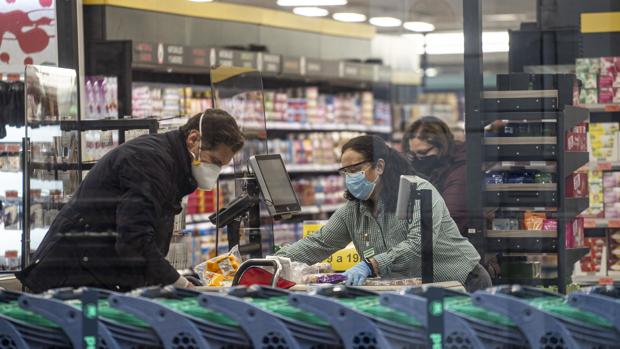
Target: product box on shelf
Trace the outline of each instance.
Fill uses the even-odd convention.
[[[610,230],[608,234],[609,238],[608,243],[608,254],[609,258],[608,269],[611,271],[620,271],[620,230]]]
[[[579,197],[581,198],[589,196],[588,185],[588,177],[587,173],[574,173],[567,177],[566,182],[566,196],[573,198]]]
[[[577,58],[576,61],[576,72],[579,73],[583,73],[598,74],[600,70],[600,58]]]
[[[576,218],[569,222],[565,223],[565,233],[566,239],[565,244],[566,248],[573,248],[580,247],[584,246],[584,218]]]
[[[613,172],[603,172],[603,193],[605,212],[605,218],[620,218],[620,172],[611,171]]]
[[[579,124],[567,132],[566,135],[564,150],[568,152],[584,152],[588,151],[588,146],[587,125],[583,124]]]
[[[589,208],[581,214],[583,217],[587,217],[600,218],[604,217],[604,204],[603,181],[603,172],[598,170],[591,170],[588,172],[589,192]]]
[[[607,246],[607,242],[605,238],[601,237],[588,237],[584,239],[584,246],[590,248],[590,252],[580,260],[581,268],[582,272],[596,272],[600,271],[603,252],[603,249]]]

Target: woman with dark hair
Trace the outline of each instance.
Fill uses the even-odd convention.
[[[414,175],[414,171],[406,158],[388,146],[383,139],[376,136],[360,136],[351,140],[343,146],[340,172],[345,178],[347,203],[336,211],[323,228],[311,235],[278,251],[277,255],[308,264],[318,263],[352,242],[363,260],[345,272],[348,285],[362,285],[367,277],[378,276],[389,279],[419,277],[421,273],[420,265],[421,251],[419,207],[415,207],[411,224],[396,217],[395,213],[400,175]],[[432,190],[434,281],[459,281],[471,292],[491,285],[489,274],[479,265],[480,256],[468,240],[462,237],[450,215],[441,196],[429,182],[419,177],[415,177],[419,189]]]
[[[402,150],[410,158],[413,168],[432,183],[441,194],[453,219],[456,223],[462,235],[466,235],[467,216],[466,195],[466,152],[465,145],[461,142],[455,142],[454,137],[448,126],[441,120],[432,116],[427,116],[419,119],[409,126],[406,130],[402,140]]]

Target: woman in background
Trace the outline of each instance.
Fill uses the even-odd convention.
[[[402,142],[403,152],[408,155],[415,170],[427,178],[432,185],[440,192],[453,219],[456,223],[462,236],[466,236],[467,215],[466,200],[466,187],[467,173],[466,162],[467,158],[465,144],[461,142],[456,142],[447,124],[438,118],[431,116],[427,116],[419,119],[409,126],[405,131]]]

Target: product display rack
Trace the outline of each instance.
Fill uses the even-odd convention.
[[[487,253],[558,253],[558,277],[550,279],[531,279],[497,278],[493,283],[556,284],[563,293],[572,273],[572,265],[586,253],[587,249],[579,247],[573,248],[565,247],[567,238],[566,224],[570,222],[589,206],[589,199],[567,197],[566,192],[567,181],[570,175],[588,162],[588,152],[573,152],[565,151],[567,133],[576,126],[588,120],[588,110],[571,106],[571,100],[566,98],[566,89],[572,90],[572,81],[570,76],[558,76],[556,86],[548,86],[549,90],[511,90],[489,91],[483,93],[481,119],[483,127],[499,121],[543,124],[540,129],[546,128],[553,136],[548,135],[529,137],[491,137],[485,135],[482,148],[482,161],[487,162],[531,161],[538,162],[556,161],[557,183],[545,184],[486,184],[483,194],[483,206],[489,209],[511,207],[526,210],[546,211],[557,219],[557,231],[539,231],[517,230],[501,231],[488,229],[488,223],[484,227],[486,239],[485,244]],[[498,85],[503,88],[502,79],[510,79],[511,75],[498,77]]]
[[[157,133],[158,123],[155,119],[131,120],[81,120],[77,100],[77,80],[75,70],[40,66],[28,66],[26,72],[26,85],[31,87],[25,97],[27,102],[25,124],[26,136],[23,141],[24,156],[22,166],[23,170],[22,201],[23,212],[22,217],[22,260],[21,267],[28,266],[31,247],[31,234],[35,228],[39,235],[44,234],[56,215],[69,199],[82,180],[84,173],[92,168],[96,161],[83,162],[82,131],[118,131],[119,145],[125,141],[125,132],[133,130],[146,130],[150,133]]]

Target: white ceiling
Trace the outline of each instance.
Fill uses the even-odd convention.
[[[344,6],[332,6],[324,7],[331,12],[356,12],[365,13],[368,17],[381,16],[393,16],[405,21],[412,20],[432,22],[435,26],[437,31],[453,31],[462,29],[462,0],[348,0],[348,4]],[[536,0],[482,0],[483,24],[483,30],[494,30],[517,29],[522,22],[532,22],[536,20]],[[290,11],[293,9],[276,6],[276,0],[218,0],[222,2],[235,3]],[[390,32],[399,33],[404,29],[379,29],[379,32],[390,33]]]

